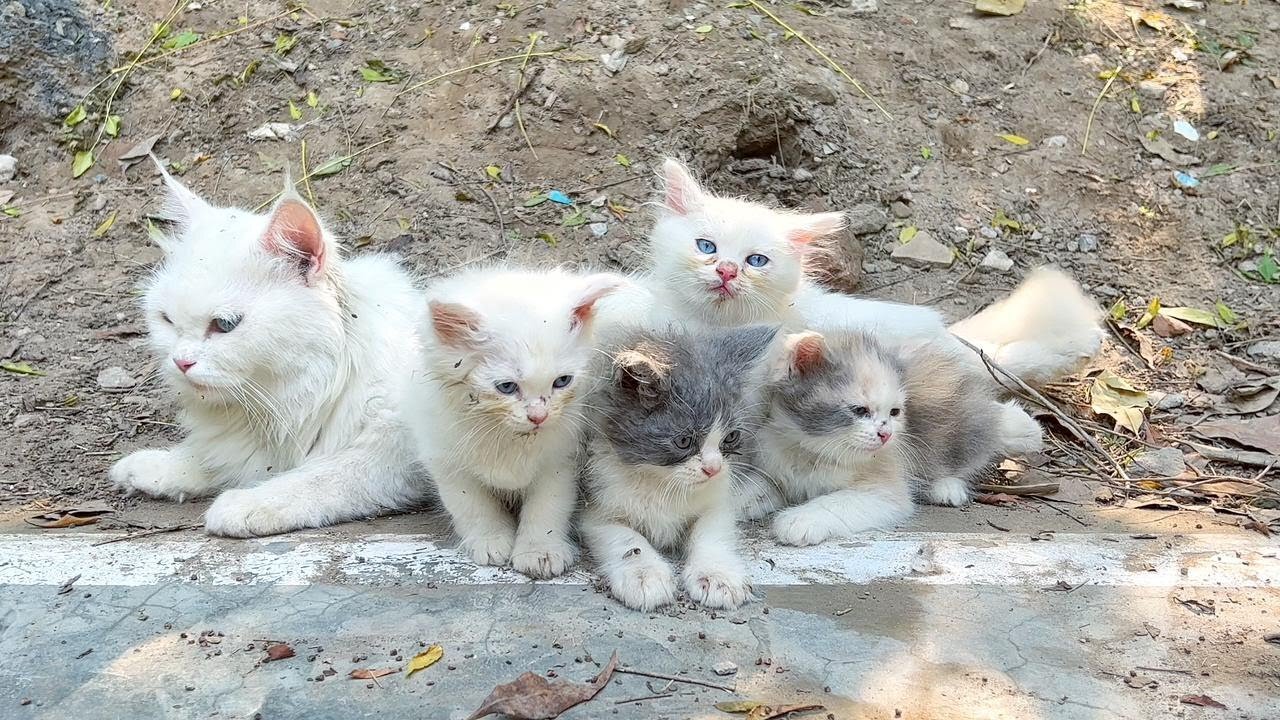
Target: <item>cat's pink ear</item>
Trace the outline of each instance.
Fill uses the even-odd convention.
[[[782,368],[784,376],[791,375],[805,375],[820,367],[825,361],[827,348],[824,337],[819,333],[810,331],[788,335],[785,339]]]
[[[614,357],[615,381],[619,387],[645,407],[656,407],[665,393],[670,364],[667,354],[660,348],[650,343],[642,343],[634,347],[620,351]]]
[[[460,350],[476,350],[483,342],[482,320],[480,315],[467,306],[455,303],[447,303],[433,300],[429,304],[429,315],[431,324],[436,336],[443,345]]]
[[[300,198],[287,193],[272,211],[270,222],[262,240],[269,252],[295,261],[309,285],[326,267],[328,253],[324,230],[314,211]]]
[[[584,287],[570,314],[570,331],[576,331],[587,325],[594,316],[596,302],[602,298],[627,285],[628,281],[621,276],[607,273],[599,273],[587,277],[584,282]]]
[[[684,164],[677,160],[669,158],[664,161],[662,172],[662,178],[665,194],[663,205],[672,212],[679,215],[686,215],[695,210],[702,205],[705,199],[705,193]]]
[[[807,214],[797,216],[793,226],[788,232],[788,240],[795,245],[805,246],[820,238],[834,234],[844,228],[846,220],[842,212],[828,212],[827,213]]]
[[[212,209],[209,204],[175,178],[171,176],[157,157],[152,153],[150,157],[161,176],[165,187],[165,199],[161,214],[164,219],[174,223],[180,233],[189,229],[195,222],[197,217]]]

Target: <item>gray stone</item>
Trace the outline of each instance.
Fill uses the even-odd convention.
[[[8,182],[13,179],[16,174],[17,164],[16,158],[10,155],[0,155],[0,183]]]
[[[1064,135],[1055,135],[1049,137],[1042,141],[1042,143],[1045,147],[1056,148],[1060,148],[1065,147],[1068,143],[1068,138]]]
[[[1004,273],[1009,271],[1013,268],[1014,263],[1005,252],[994,248],[989,250],[979,266],[989,269]]]
[[[863,235],[878,232],[887,226],[888,218],[883,209],[873,204],[859,204],[846,211],[845,215],[848,231],[856,235]]]
[[[892,257],[899,262],[908,266],[925,268],[932,267],[946,268],[951,266],[954,261],[954,250],[934,239],[930,233],[922,230],[908,243],[900,245],[893,250]]]
[[[608,224],[604,222],[599,222],[597,223],[590,223],[588,226],[590,230],[595,237],[603,237],[608,231]]]
[[[1270,340],[1256,343],[1248,347],[1247,352],[1250,356],[1274,360],[1280,360],[1280,340]]]
[[[1001,235],[997,229],[987,226],[978,229],[979,234],[990,241],[996,239]]]
[[[97,378],[98,385],[103,389],[108,390],[123,390],[131,388],[137,384],[137,380],[127,371],[123,368],[118,366],[113,366],[105,369],[100,372]]]
[[[1154,98],[1162,98],[1167,90],[1167,86],[1156,81],[1152,80],[1143,80],[1138,83],[1137,89],[1139,93],[1147,97]]]
[[[1135,457],[1128,471],[1132,477],[1176,477],[1185,471],[1185,464],[1182,452],[1174,448],[1159,448],[1141,453]]]
[[[797,168],[793,173],[793,179],[798,182],[806,182],[813,179],[814,176],[812,172],[804,168]]]
[[[39,425],[43,419],[42,415],[38,413],[21,413],[14,418],[13,423],[14,429],[20,430],[27,427]]]
[[[891,206],[891,211],[894,216],[901,219],[907,218],[911,216],[911,211],[910,206],[903,202],[899,201],[895,201]]]
[[[715,674],[719,676],[730,676],[736,674],[739,670],[738,664],[728,661],[723,661],[715,664],[712,669]]]
[[[1155,391],[1149,394],[1152,395],[1154,400],[1154,408],[1161,410],[1171,410],[1183,407],[1186,403],[1186,399],[1185,395],[1178,393],[1159,393],[1158,398]]]
[[[969,93],[970,88],[968,83],[962,79],[957,78],[948,85],[950,89],[960,95],[965,95]]]
[[[878,9],[878,0],[849,0],[847,7],[838,9],[840,14],[859,15],[875,13]]]
[[[1090,234],[1080,234],[1075,241],[1080,252],[1088,253],[1097,251],[1099,245],[1097,236]]]

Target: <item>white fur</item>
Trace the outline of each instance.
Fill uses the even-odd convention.
[[[624,464],[600,437],[593,440],[586,475],[588,500],[580,531],[614,597],[627,606],[646,611],[672,603],[676,595],[675,570],[662,553],[682,548],[686,551],[682,585],[693,600],[707,607],[733,609],[749,600],[751,589],[746,567],[737,550],[738,543],[734,505],[730,495],[732,469],[720,456],[721,431],[714,429],[707,435],[700,453],[675,467]],[[724,467],[719,474],[708,480],[701,468],[707,464]]]
[[[591,388],[590,367],[595,352],[591,329],[591,302],[624,283],[619,276],[599,275],[584,277],[557,270],[544,272],[481,268],[441,281],[427,291],[431,305],[423,321],[423,357],[408,384],[409,419],[419,452],[464,547],[478,564],[511,565],[518,571],[540,579],[561,574],[572,564],[576,551],[569,537],[570,522],[576,503],[576,471],[582,428],[582,400]],[[473,313],[475,329],[460,339],[443,332],[437,311],[443,307]],[[502,394],[495,385],[509,381],[519,385],[516,395]],[[568,375],[574,379],[565,388],[554,388],[556,378]],[[585,302],[584,321],[575,324],[572,313]],[[546,420],[538,427],[531,420],[535,412],[545,412]],[[519,505],[519,521],[510,513],[512,505]]]
[[[320,526],[406,507],[423,493],[399,412],[398,385],[417,346],[414,322],[422,303],[407,274],[387,257],[340,258],[335,242],[311,216],[324,247],[323,261],[314,263],[279,244],[279,217],[306,217],[311,213],[299,197],[287,194],[269,216],[209,205],[166,175],[169,214],[177,223],[177,235],[162,241],[166,258],[146,284],[143,305],[150,341],[164,382],[177,397],[185,439],[172,449],[136,451],[111,467],[110,478],[121,490],[176,500],[211,495],[227,487],[206,513],[205,526],[209,533],[245,537]],[[240,324],[228,333],[213,332],[212,318],[242,316]],[[174,359],[195,362],[186,375],[178,370]]]

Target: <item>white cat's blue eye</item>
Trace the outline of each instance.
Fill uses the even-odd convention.
[[[569,385],[573,380],[573,375],[563,375],[556,378],[553,382],[553,388],[560,389]]]
[[[240,323],[242,319],[238,316],[230,317],[218,317],[213,319],[210,326],[210,330],[219,333],[228,333],[234,330]]]
[[[716,252],[717,248],[716,243],[704,238],[698,238],[695,242],[699,251],[705,254],[712,254]]]
[[[768,264],[770,260],[768,257],[760,254],[752,254],[747,256],[745,260],[746,264],[755,267],[762,267]]]
[[[505,395],[513,395],[518,391],[518,387],[517,383],[510,381],[495,383],[495,389],[499,392]]]

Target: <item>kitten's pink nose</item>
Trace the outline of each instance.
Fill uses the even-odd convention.
[[[877,430],[877,435],[882,445],[887,443],[892,436],[892,431],[887,428],[882,427]]]
[[[726,261],[718,264],[716,270],[723,283],[727,283],[738,276],[738,266],[734,263]]]
[[[191,367],[193,367],[196,363],[195,361],[175,358],[173,360],[174,363],[183,374],[187,373]]]
[[[719,474],[722,468],[722,465],[718,463],[704,463],[701,468],[703,474],[708,478],[712,478]]]
[[[528,420],[536,426],[541,425],[548,417],[547,409],[541,406],[529,407],[526,412]]]

